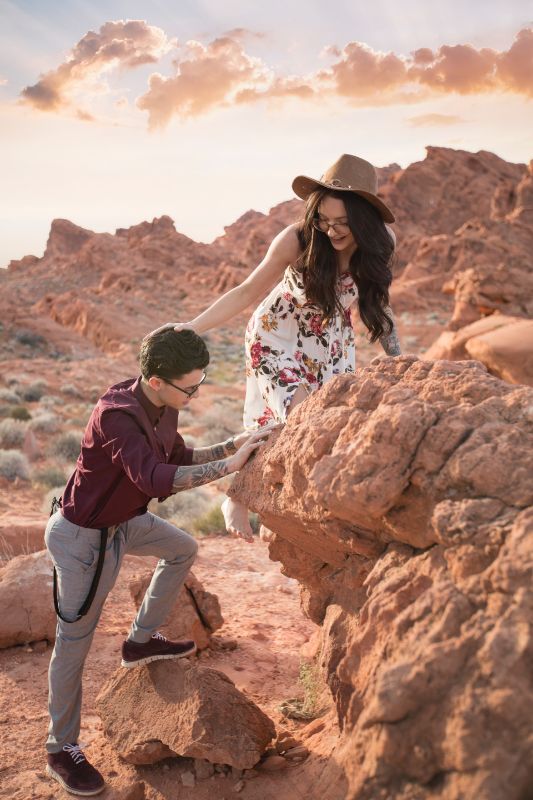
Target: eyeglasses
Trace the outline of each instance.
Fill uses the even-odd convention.
[[[186,395],[190,398],[196,393],[199,387],[203,384],[207,376],[205,372],[202,378],[199,383],[195,385],[189,389],[184,389],[178,386],[170,381],[166,379],[161,377],[160,379],[169,385],[178,390]]]
[[[343,233],[347,233],[350,229],[348,223],[331,223],[325,220],[318,218],[313,218],[312,224],[314,228],[321,232],[327,233],[331,227],[335,233],[339,234]]]

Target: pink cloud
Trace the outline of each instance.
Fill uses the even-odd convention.
[[[142,64],[155,63],[170,48],[171,44],[163,31],[140,20],[110,21],[101,26],[98,32],[88,31],[74,47],[66,60],[55,69],[43,75],[36,84],[26,87],[21,93],[25,102],[40,110],[47,111],[61,111],[71,105],[70,95],[111,70],[116,68],[131,69]],[[88,112],[78,110],[77,115],[84,119],[92,117]]]

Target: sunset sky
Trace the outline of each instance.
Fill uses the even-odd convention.
[[[404,166],[423,158],[426,144],[470,150],[490,150],[510,161],[525,162],[533,157],[533,18],[531,0],[446,0],[301,1],[271,0],[265,5],[235,0],[125,1],[0,0],[0,169],[3,205],[0,226],[0,267],[26,254],[42,255],[52,218],[62,217],[95,231],[110,231],[169,213],[181,233],[208,242],[249,208],[263,211],[292,196],[291,178],[300,173],[318,177],[342,152],[354,153],[382,166],[394,161]]]

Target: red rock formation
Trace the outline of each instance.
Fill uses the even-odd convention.
[[[352,376],[339,376],[294,411],[281,434],[240,473],[231,491],[260,515],[276,536],[270,546],[271,557],[282,562],[283,572],[301,581],[304,610],[323,627],[322,665],[335,703],[342,732],[338,753],[351,785],[348,800],[477,797],[487,800],[522,800],[533,783],[531,729],[533,714],[532,660],[533,552],[532,425],[528,413],[533,397],[531,388],[510,386],[489,375],[478,362],[423,361],[404,357],[379,360]]]
[[[204,649],[209,646],[211,635],[222,626],[224,621],[221,614],[220,605],[216,596],[206,590],[192,572],[189,572],[173,608],[169,610],[165,624],[161,628],[162,633],[172,640],[191,639],[195,642],[198,649]],[[141,604],[152,577],[152,570],[132,577],[129,584],[131,596],[138,608]]]
[[[254,766],[275,734],[274,724],[253,702],[236,689],[232,681],[221,672],[189,663],[188,658],[180,661],[161,661],[131,670],[118,669],[102,689],[97,700],[98,710],[103,722],[105,734],[125,760],[134,764],[150,764],[172,755],[181,755],[246,769]]]

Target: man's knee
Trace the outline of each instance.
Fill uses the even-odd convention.
[[[174,557],[166,559],[167,563],[176,564],[180,564],[187,563],[192,564],[196,557],[198,550],[198,544],[196,539],[183,531],[180,531],[180,535]]]

